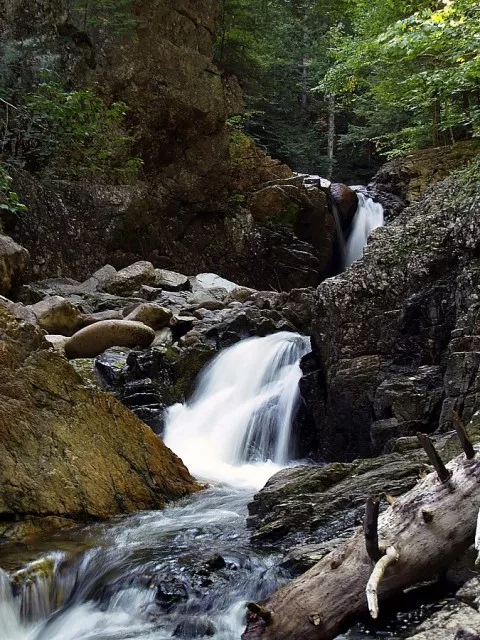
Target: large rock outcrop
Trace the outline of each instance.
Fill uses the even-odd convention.
[[[0,459],[0,532],[8,537],[24,532],[93,518],[97,519],[141,509],[162,508],[167,501],[184,496],[199,488],[179,459],[142,423],[108,394],[86,388],[68,362],[49,349],[41,332],[33,325],[15,318],[4,303],[0,303]]]
[[[142,180],[135,184],[114,186],[95,181],[83,182],[38,179],[27,172],[16,172],[14,186],[29,210],[13,223],[12,236],[30,251],[31,260],[28,274],[29,278],[65,276],[81,279],[107,262],[120,269],[138,260],[149,260],[158,268],[171,268],[189,274],[213,270],[243,284],[257,288],[286,290],[301,286],[316,286],[329,270],[333,248],[334,224],[324,200],[304,192],[289,168],[268,157],[249,137],[225,125],[229,115],[242,113],[242,95],[236,79],[221,72],[213,62],[213,43],[219,7],[218,0],[209,0],[199,5],[188,0],[135,2],[121,38],[101,28],[90,29],[88,20],[77,21],[64,0],[39,4],[32,0],[10,3],[0,15],[4,36],[0,45],[0,62],[7,70],[0,82],[21,92],[33,87],[46,65],[71,87],[102,86],[102,96],[108,100],[123,100],[128,106],[128,121],[135,143],[132,154],[143,159]],[[276,209],[268,204],[258,221],[252,204],[263,189],[272,189],[285,196]],[[301,227],[300,239],[294,236]]]
[[[323,282],[318,288],[313,299],[311,328],[315,346],[314,356],[305,361],[305,375],[301,384],[310,419],[315,424],[319,457],[327,460],[348,459],[380,452],[396,437],[420,431],[428,432],[450,428],[454,408],[467,421],[478,407],[479,315],[478,289],[480,285],[479,236],[480,189],[478,166],[474,164],[471,169],[435,185],[418,202],[407,209],[387,226],[374,232],[363,259],[355,263],[341,275]]]
[[[384,205],[387,217],[391,218],[398,214],[407,206],[418,200],[432,184],[442,181],[455,171],[471,162],[480,151],[480,144],[476,139],[457,143],[450,146],[426,149],[396,158],[383,165],[374,177],[368,187],[369,193]]]

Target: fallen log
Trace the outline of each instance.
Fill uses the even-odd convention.
[[[329,554],[307,572],[274,593],[256,608],[250,604],[243,640],[328,640],[340,633],[351,616],[369,610],[373,618],[378,616],[379,602],[418,582],[423,581],[436,575],[474,542],[480,552],[480,517],[476,536],[477,516],[480,506],[480,445],[472,448],[462,432],[461,442],[465,452],[444,466],[429,439],[418,437],[436,470],[423,478],[415,487],[398,499],[379,517],[371,500],[367,509],[365,532],[359,529],[351,539]],[[377,541],[381,558],[375,551]]]

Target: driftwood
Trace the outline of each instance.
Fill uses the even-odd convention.
[[[421,479],[415,487],[398,499],[379,517],[376,503],[373,499],[367,503],[365,530],[359,529],[352,538],[324,558],[307,572],[274,593],[257,607],[250,605],[243,640],[328,640],[335,637],[343,628],[351,616],[369,610],[373,618],[378,616],[380,602],[407,587],[436,575],[474,542],[480,553],[480,514],[477,520],[480,504],[480,446],[472,447],[464,431],[458,435],[465,453],[458,456],[445,466],[428,438],[423,436],[419,439],[436,471]]]

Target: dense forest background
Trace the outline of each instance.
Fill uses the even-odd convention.
[[[223,0],[216,55],[219,64],[239,77],[246,94],[247,110],[245,117],[232,123],[243,128],[270,152],[300,171],[316,172],[345,180],[368,177],[383,160],[417,149],[449,144],[478,134],[480,121],[480,3],[475,0],[237,0]]]

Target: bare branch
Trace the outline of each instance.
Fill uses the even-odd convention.
[[[369,497],[366,504],[364,524],[365,544],[368,555],[376,563],[382,556],[378,543],[378,521],[380,502],[378,498],[374,499]]]
[[[417,438],[424,449],[430,462],[435,469],[440,480],[443,483],[447,482],[451,477],[451,473],[446,468],[441,458],[429,437],[422,433],[417,433]]]
[[[453,410],[452,415],[454,427],[463,449],[468,460],[473,459],[475,455],[475,451],[472,444],[469,439],[464,426],[459,416],[458,412],[454,411]]]
[[[366,592],[368,607],[371,615],[373,619],[377,619],[379,614],[378,593],[378,587],[388,567],[399,560],[399,555],[394,546],[392,546],[387,548],[384,556],[378,560],[367,583]]]

